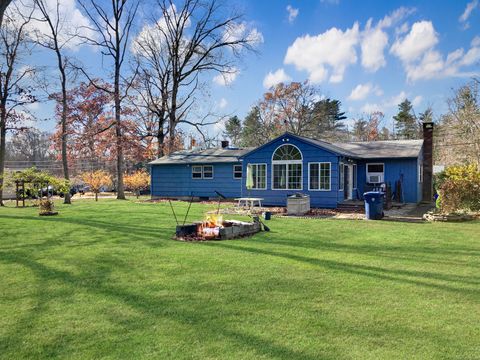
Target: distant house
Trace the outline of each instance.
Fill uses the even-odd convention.
[[[404,202],[413,203],[431,199],[432,167],[432,124],[424,124],[424,140],[398,140],[367,142],[331,143],[286,133],[257,148],[251,149],[242,149],[226,147],[218,149],[180,151],[151,162],[151,191],[153,197],[162,197],[185,198],[192,196],[200,198],[215,198],[217,190],[229,198],[242,197],[262,197],[264,205],[277,205],[284,206],[288,195],[299,193],[309,194],[312,206],[317,207],[336,208],[338,204],[350,200],[361,199],[364,191],[380,184],[389,184],[395,189],[395,182],[400,182],[402,190],[401,196]],[[247,167],[254,185],[248,190],[246,185]]]

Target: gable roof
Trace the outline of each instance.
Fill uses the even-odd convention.
[[[299,139],[299,140],[320,148],[327,150],[333,153],[351,157],[356,157],[354,154],[347,150],[339,147],[334,144],[325,141],[319,140],[297,135],[289,132],[285,132],[285,133],[258,147],[252,148],[241,157],[243,157],[253,152],[255,152],[267,146],[281,138],[287,136]]]
[[[334,145],[355,154],[355,157],[366,159],[383,158],[415,158],[419,156],[423,145],[423,140],[388,140],[386,141],[356,142],[344,143],[334,143]]]
[[[214,149],[194,150],[184,150],[175,152],[157,159],[149,163],[149,165],[180,164],[221,163],[238,162],[240,157],[250,151],[252,148],[212,148]]]

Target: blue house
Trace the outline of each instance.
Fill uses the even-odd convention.
[[[432,138],[433,127],[424,127],[424,140],[400,140],[365,142],[331,143],[286,133],[259,147],[251,149],[239,149],[226,146],[220,149],[210,149],[198,151],[182,151],[163,157],[151,162],[151,193],[154,198],[162,197],[185,198],[192,196],[199,198],[217,198],[216,190],[229,198],[244,197],[264,198],[263,204],[285,206],[288,196],[297,193],[309,194],[312,207],[336,208],[340,204],[350,200],[362,199],[362,194],[373,186],[389,183],[394,190],[396,184],[401,183],[401,200],[408,203],[419,203],[422,199],[431,200]],[[247,168],[253,182],[247,190]]]

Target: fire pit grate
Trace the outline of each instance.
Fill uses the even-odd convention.
[[[225,240],[239,238],[253,235],[261,230],[261,224],[258,217],[254,217],[253,222],[246,222],[234,220],[223,220],[221,216],[209,216],[205,221],[182,225],[177,225],[175,239],[182,241],[198,241],[221,240]]]

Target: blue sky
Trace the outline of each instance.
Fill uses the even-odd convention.
[[[452,94],[452,90],[480,72],[480,7],[478,1],[348,1],[344,0],[268,1],[237,1],[236,6],[244,12],[247,28],[261,34],[262,42],[258,44],[258,53],[247,56],[238,67],[239,73],[228,85],[211,79],[211,104],[220,112],[236,114],[243,118],[251,107],[270,86],[281,80],[302,81],[308,79],[320,88],[323,95],[341,100],[349,119],[357,118],[367,112],[379,110],[385,113],[386,125],[390,126],[398,102],[407,97],[414,103],[416,112],[421,112],[428,106],[432,106],[436,117],[446,110],[445,100]],[[88,64],[95,73],[104,74],[98,53],[84,46],[74,53]],[[51,106],[44,104],[36,107],[41,117],[50,117]],[[48,55],[43,53],[37,58],[40,62],[49,63]],[[51,120],[41,124],[43,128],[51,129],[54,124]],[[220,131],[218,126],[211,131]]]

